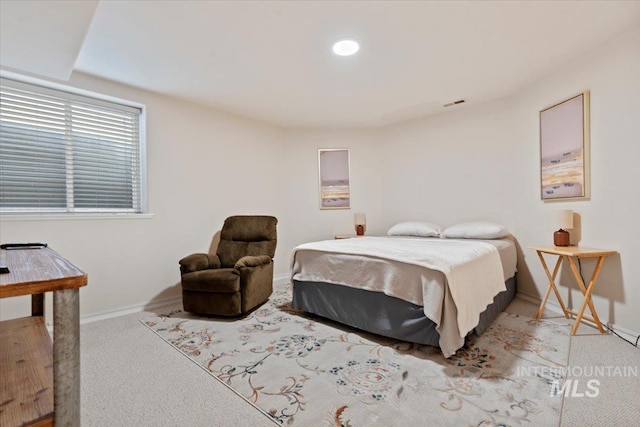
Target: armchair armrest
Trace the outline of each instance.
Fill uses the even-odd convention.
[[[267,255],[260,255],[258,256],[245,256],[239,259],[235,264],[234,269],[238,270],[243,268],[260,266],[261,265],[269,265],[272,261],[271,257]]]
[[[221,264],[219,257],[216,255],[200,253],[196,253],[187,256],[179,261],[181,274],[208,269],[213,269],[220,268]]]

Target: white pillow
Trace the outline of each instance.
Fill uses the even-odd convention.
[[[441,233],[441,237],[450,238],[477,239],[497,239],[505,237],[509,235],[509,232],[506,228],[499,224],[483,221],[478,221],[476,222],[472,222],[460,223],[447,228]]]
[[[417,221],[411,221],[407,222],[401,222],[391,227],[388,231],[388,235],[403,236],[432,237],[439,237],[441,232],[441,227],[435,224]]]

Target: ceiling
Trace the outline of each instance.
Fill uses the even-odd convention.
[[[495,1],[376,1],[102,1],[98,3],[76,59],[70,66],[75,70],[176,97],[285,127],[371,127],[382,126],[444,111],[444,104],[464,98],[467,102],[452,109],[507,96],[598,46],[619,33],[640,25],[640,1]],[[29,13],[65,17],[78,6],[75,2],[44,2]],[[344,36],[359,40],[362,48],[352,57],[338,57],[331,52],[331,44]],[[2,29],[1,65],[44,74],[14,65],[4,54],[5,47],[14,44],[15,36]],[[2,0],[3,28],[7,11],[15,13],[5,5],[17,2]],[[78,23],[87,22],[87,13],[78,13]]]
[[[99,2],[95,0],[86,0],[75,3],[64,1],[59,3],[36,1],[10,1],[0,0],[0,65],[61,80],[68,80],[72,73],[74,65]]]

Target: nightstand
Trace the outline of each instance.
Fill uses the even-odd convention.
[[[591,297],[593,291],[604,260],[607,256],[612,255],[617,253],[617,251],[588,248],[577,246],[569,246],[565,247],[555,246],[548,246],[544,247],[530,247],[528,248],[536,251],[549,281],[549,284],[536,316],[536,318],[540,318],[542,314],[551,291],[553,290],[567,319],[572,315],[576,317],[571,330],[571,335],[575,335],[582,318],[595,323],[601,333],[605,333],[604,329],[592,302]],[[556,286],[555,281],[557,275],[563,258],[567,259],[574,277],[584,297],[582,304],[578,312],[567,309]],[[596,266],[588,285],[586,287],[576,264],[573,258],[597,258]],[[543,254],[549,254],[558,256],[555,266],[551,274],[544,259]],[[593,317],[585,316],[584,312],[587,306],[588,306]]]
[[[355,238],[366,237],[363,235],[360,236],[356,235],[350,235],[344,234],[346,235],[336,235],[335,234],[334,239],[346,239]]]

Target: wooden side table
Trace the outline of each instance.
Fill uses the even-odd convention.
[[[335,234],[334,239],[338,240],[339,239],[346,239],[355,238],[366,237],[363,235],[359,236],[354,234],[351,234],[347,235],[336,235]]]
[[[544,247],[528,247],[536,251],[549,281],[549,284],[535,318],[540,318],[542,314],[551,291],[553,290],[567,319],[572,315],[576,317],[571,330],[571,335],[575,335],[580,323],[583,318],[595,323],[601,333],[605,333],[604,329],[592,302],[591,297],[593,291],[604,260],[607,256],[612,255],[617,253],[617,251],[596,249],[576,246],[558,247],[560,246],[548,246]],[[563,258],[567,259],[574,277],[584,297],[582,304],[578,312],[571,310],[566,307],[556,286],[555,281],[557,275]],[[574,258],[597,258],[596,266],[588,285],[586,286],[576,265]],[[558,256],[555,266],[551,274],[543,256],[544,253]],[[592,317],[584,315],[584,311],[588,305]]]
[[[0,298],[32,295],[32,317],[0,322],[0,425],[9,427],[26,425],[49,426],[80,426],[80,389],[79,288],[87,285],[87,274],[76,266],[49,248],[37,249],[11,250],[0,249],[6,256],[6,263],[11,273],[0,275]],[[53,347],[43,319],[45,292],[53,292],[54,331]],[[51,376],[51,363],[54,372]]]

